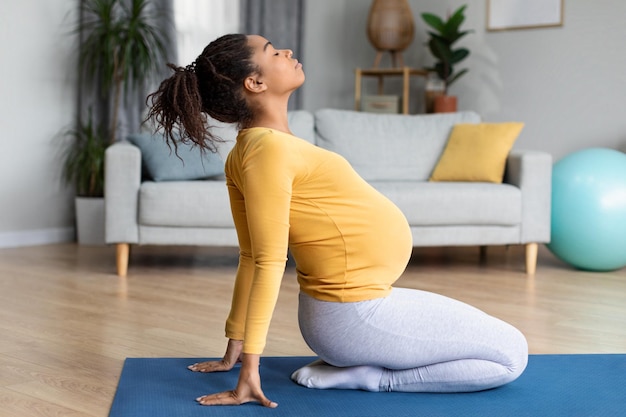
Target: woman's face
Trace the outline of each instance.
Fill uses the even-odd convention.
[[[254,51],[252,60],[260,69],[261,74],[257,74],[257,82],[265,86],[266,90],[278,94],[289,93],[301,86],[305,80],[305,76],[301,64],[293,56],[293,51],[286,49],[280,50],[275,48],[268,40],[263,37],[256,35],[249,35],[248,42]]]

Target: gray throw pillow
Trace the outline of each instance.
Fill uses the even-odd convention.
[[[154,135],[149,133],[128,134],[127,139],[141,150],[144,168],[150,177],[155,181],[174,181],[203,179],[224,175],[224,163],[219,155],[208,151],[202,152],[199,147],[186,144],[178,143],[178,157],[173,147],[170,149],[162,135],[158,134]]]

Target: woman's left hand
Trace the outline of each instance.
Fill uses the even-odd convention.
[[[195,372],[217,372],[230,371],[240,359],[243,346],[243,341],[239,340],[229,339],[226,352],[223,358],[218,361],[207,361],[198,363],[188,366],[188,369]]]
[[[264,394],[261,388],[261,384],[259,370],[260,355],[244,354],[237,387],[233,390],[219,393],[205,395],[196,399],[202,405],[240,405],[246,403],[255,401],[266,407],[275,408],[278,404],[268,399]]]

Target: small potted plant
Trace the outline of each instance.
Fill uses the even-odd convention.
[[[457,96],[448,96],[448,90],[449,86],[460,78],[460,77],[468,72],[467,67],[458,71],[455,66],[469,56],[470,52],[467,48],[453,48],[455,43],[471,31],[461,31],[460,27],[465,18],[464,13],[466,5],[463,5],[453,13],[445,20],[440,17],[430,13],[422,13],[421,16],[425,23],[433,29],[427,33],[430,37],[427,43],[428,48],[435,59],[434,65],[426,70],[432,71],[443,82],[443,93],[434,98],[434,112],[452,112],[456,111],[457,105]]]
[[[109,143],[106,129],[101,126],[95,126],[91,113],[86,123],[79,123],[76,128],[68,131],[65,136],[68,141],[64,149],[63,162],[63,177],[66,182],[73,185],[75,189],[75,204],[77,233],[78,241],[83,244],[94,245],[104,243],[104,206],[103,202],[104,188],[104,166],[105,152]]]
[[[100,230],[104,231],[104,159],[106,147],[117,140],[118,120],[123,93],[136,91],[156,75],[166,62],[165,53],[166,31],[160,27],[157,17],[158,12],[153,0],[80,0],[80,19],[75,28],[75,32],[79,37],[79,72],[83,87],[93,93],[96,109],[110,109],[107,116],[90,112],[86,121],[80,108],[76,128],[70,130],[66,135],[70,140],[64,154],[64,180],[75,186],[76,198],[76,221],[79,243],[91,244],[104,243],[104,236],[100,237],[101,243],[89,238],[81,240],[81,236],[93,236],[92,232],[81,233],[83,225],[93,225]],[[90,216],[92,212],[94,218],[83,220],[82,215]]]

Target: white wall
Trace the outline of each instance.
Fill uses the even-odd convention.
[[[75,0],[20,1],[3,1],[0,5],[0,37],[2,45],[0,49],[0,118],[1,122],[0,179],[0,247],[44,243],[72,238],[72,219],[71,198],[66,187],[59,179],[58,139],[54,139],[63,128],[70,126],[75,114],[74,57],[75,42],[68,29],[73,21],[72,12],[79,3]]]
[[[451,93],[458,96],[460,110],[475,110],[487,121],[502,121],[517,120],[525,122],[525,127],[515,147],[547,150],[557,159],[571,152],[585,147],[602,146],[626,150],[626,114],[624,102],[626,95],[626,56],[624,52],[626,4],[623,0],[565,0],[564,27],[498,32],[486,32],[486,0],[409,0],[416,26],[416,35],[413,43],[404,54],[407,64],[420,67],[431,64],[431,58],[425,47],[426,27],[420,16],[423,11],[442,15],[467,3],[466,20],[462,28],[476,31],[459,42],[469,48],[473,54],[460,66],[467,66],[471,71],[452,86]],[[307,2],[305,54],[302,60],[307,78],[304,95],[305,109],[313,110],[323,107],[354,109],[354,68],[371,67],[376,52],[366,38],[367,16],[372,0],[318,0]],[[414,111],[420,106],[422,82],[415,79],[412,89]],[[371,80],[363,85],[371,94],[375,93],[377,81]],[[386,93],[399,94],[399,86],[394,91],[391,87]]]
[[[557,159],[572,151],[585,147],[604,146],[626,150],[626,121],[623,99],[626,95],[626,57],[622,44],[626,36],[626,3],[622,0],[565,0],[565,25],[560,28],[525,30],[492,33],[485,31],[486,0],[449,1],[409,0],[417,26],[416,38],[405,54],[406,63],[415,66],[429,64],[430,57],[424,47],[425,27],[418,15],[425,11],[441,14],[462,4],[468,4],[465,28],[476,30],[463,41],[473,52],[466,62],[471,72],[453,86],[451,92],[459,96],[460,108],[476,110],[488,121],[520,120],[527,124],[515,147],[547,150]],[[0,2],[0,128],[0,247],[70,240],[73,235],[72,193],[59,181],[58,133],[72,124],[75,112],[75,41],[69,32],[78,0],[24,0]],[[354,105],[354,67],[370,67],[376,54],[366,39],[365,30],[370,0],[308,0],[306,8],[304,65],[307,78],[303,96],[305,108],[311,110],[327,107],[351,109]],[[417,99],[420,86],[415,82],[414,91]]]

